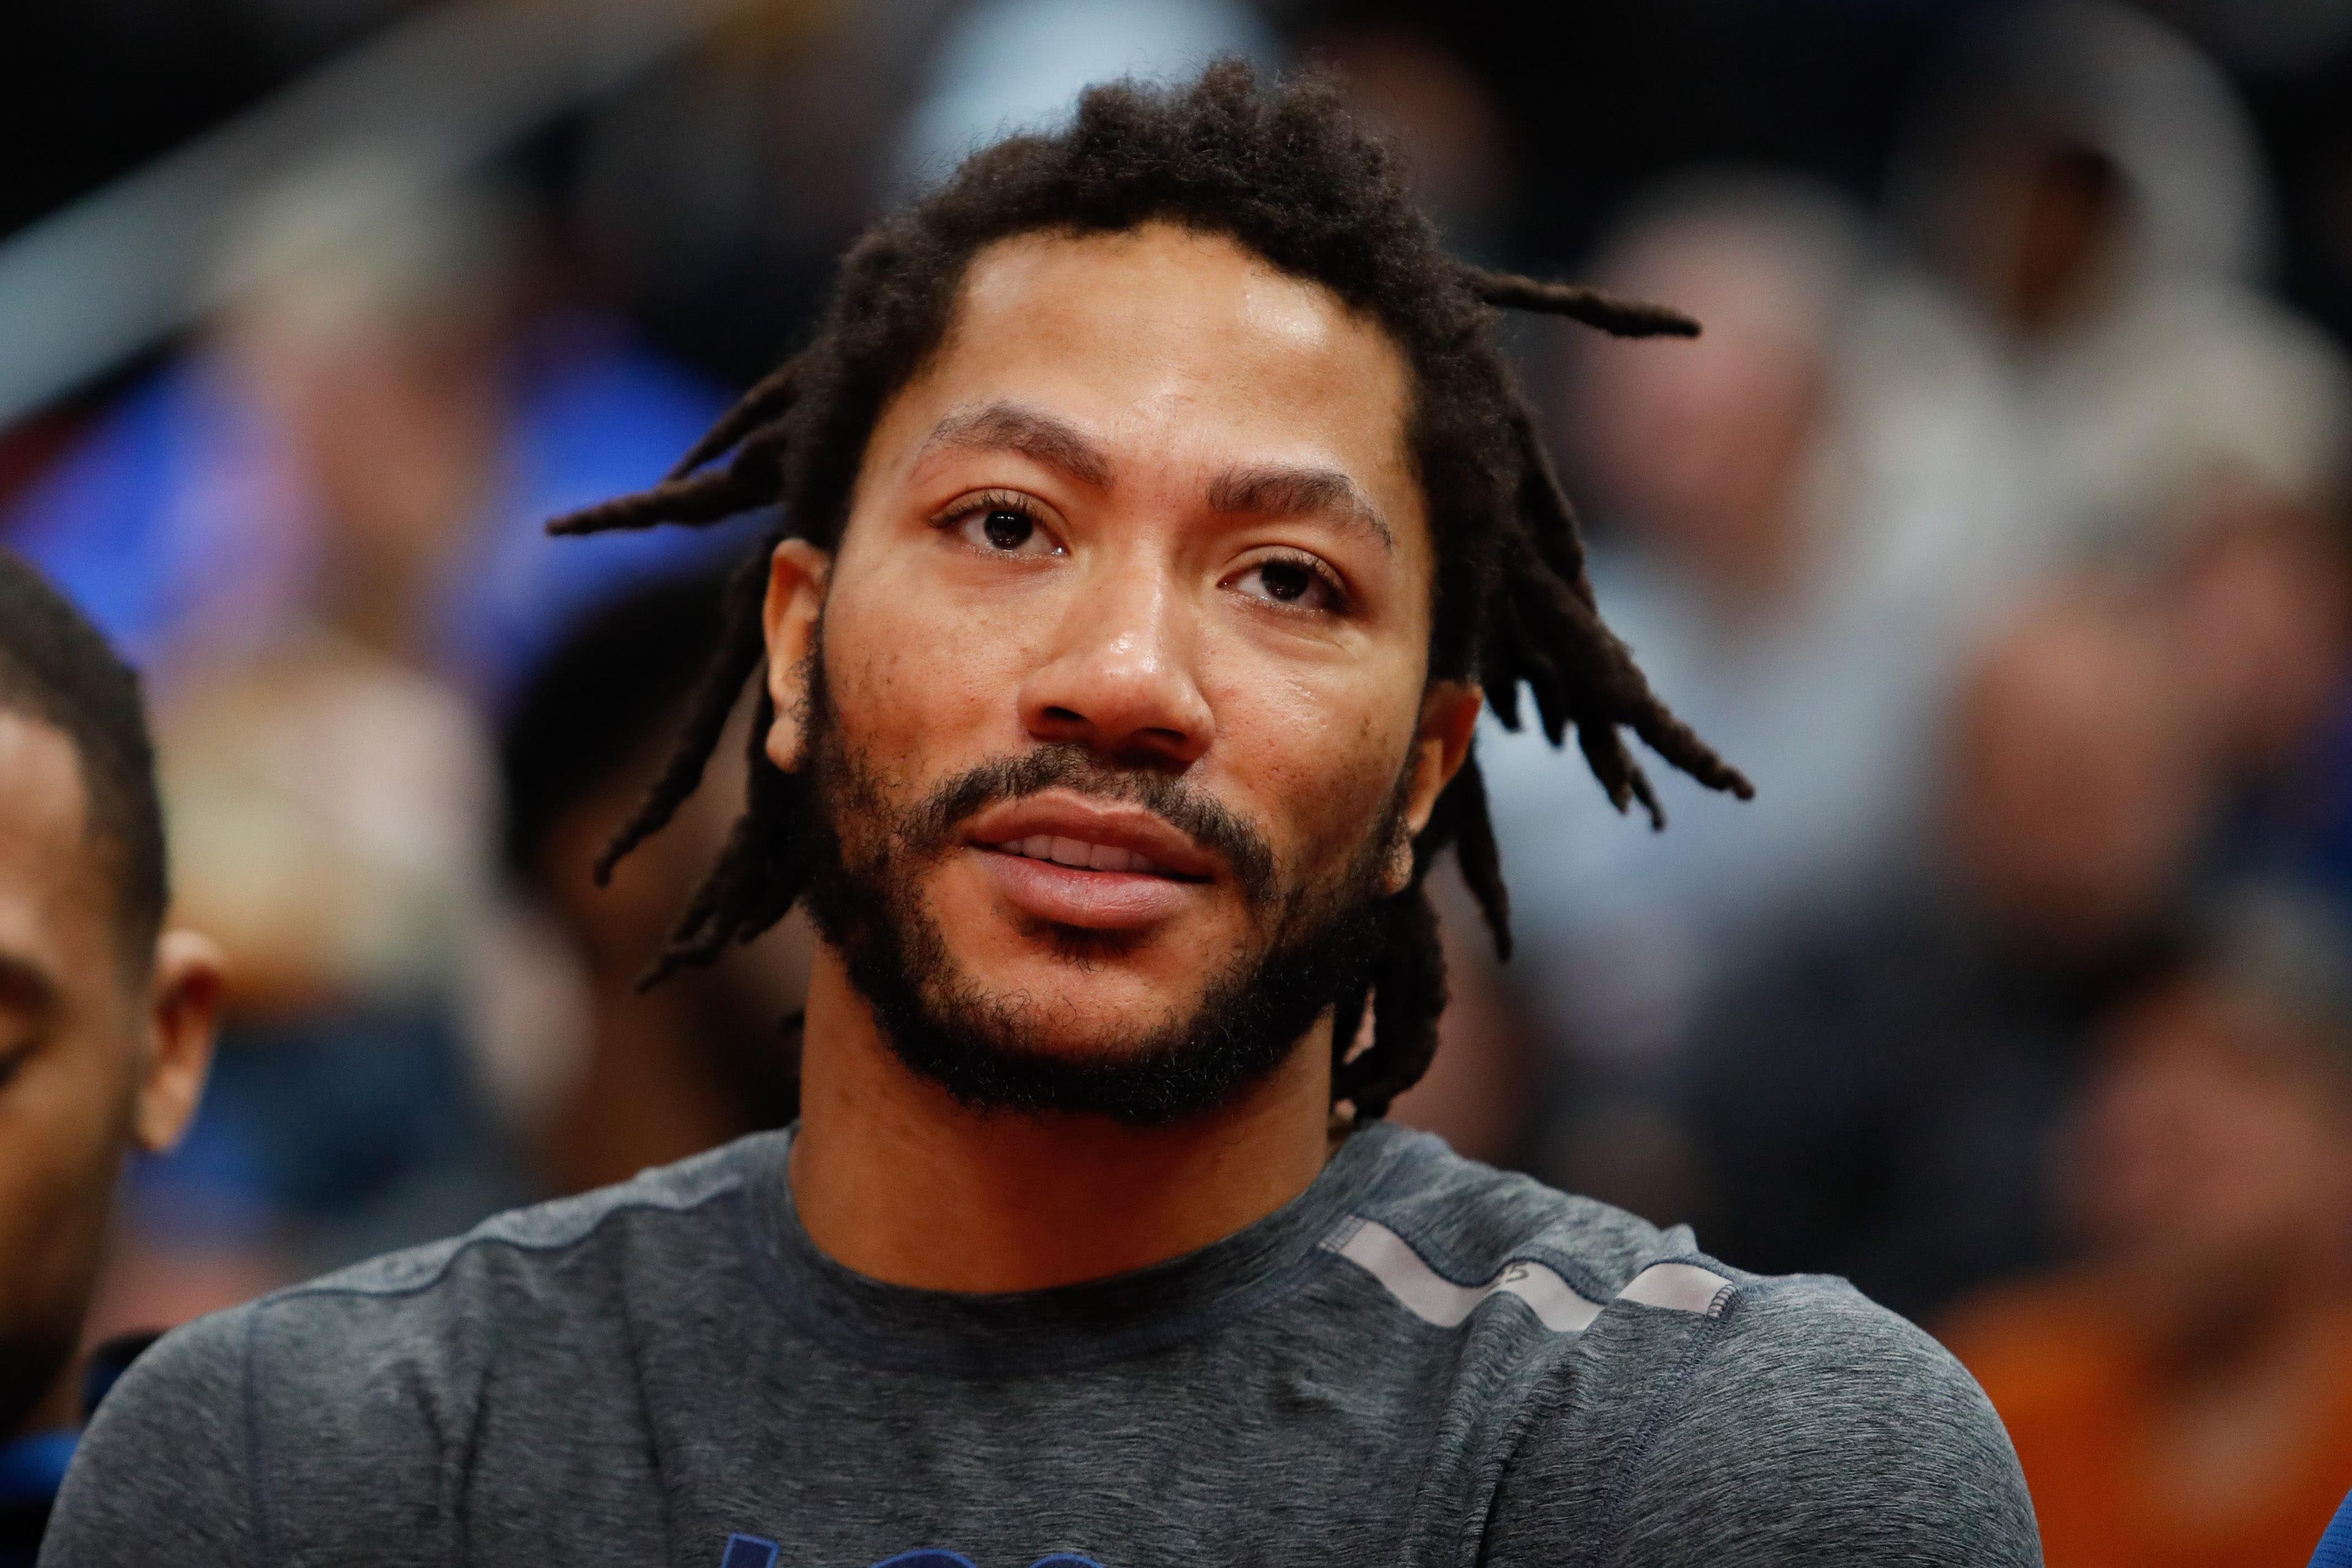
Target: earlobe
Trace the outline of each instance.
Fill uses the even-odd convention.
[[[788,539],[780,542],[772,555],[769,582],[762,614],[767,661],[766,682],[775,716],[764,745],[770,760],[785,772],[796,771],[801,763],[803,721],[807,694],[803,689],[821,614],[831,557],[806,540]]]
[[[1390,898],[1404,892],[1412,884],[1415,860],[1412,832],[1400,831],[1390,849],[1384,874],[1384,894]]]
[[[175,1144],[195,1114],[209,1071],[226,983],[226,966],[221,950],[211,939],[192,931],[171,929],[159,938],[148,1021],[148,1041],[134,1107],[133,1137],[143,1152],[161,1154]]]

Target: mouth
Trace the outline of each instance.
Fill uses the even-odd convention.
[[[1066,836],[1039,833],[993,843],[976,841],[980,848],[1045,863],[1068,870],[1155,877],[1181,882],[1202,882],[1207,877],[1181,873],[1157,862],[1142,853],[1116,845]]]
[[[1216,859],[1172,825],[1137,805],[1109,803],[1058,790],[992,807],[974,821],[965,839],[1003,904],[1033,921],[1080,931],[1138,931],[1176,916],[1203,896],[1216,876]]]

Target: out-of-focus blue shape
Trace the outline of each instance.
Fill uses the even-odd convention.
[[[173,363],[131,390],[52,470],[30,488],[0,529],[2,539],[46,572],[132,662],[144,669],[167,661],[193,634],[205,607],[277,599],[303,542],[286,523],[277,442],[258,412],[233,394],[212,362],[193,359]]]
[[[167,670],[184,659],[264,642],[299,610],[312,565],[318,519],[281,435],[220,365],[200,354],[170,365],[134,389],[20,501],[0,535],[49,574],[141,668]],[[724,405],[718,389],[636,347],[602,322],[570,321],[540,330],[517,356],[498,489],[455,562],[432,619],[434,653],[467,689],[495,707],[576,616],[645,578],[697,568],[743,542],[751,523],[554,541],[541,531],[549,516],[656,482]]]
[[[720,413],[724,400],[709,384],[624,342],[617,332],[592,324],[575,323],[544,337],[525,358],[517,417],[508,449],[508,483],[471,555],[459,565],[446,602],[443,642],[455,672],[494,707],[501,706],[571,625],[619,593],[651,578],[698,569],[744,546],[759,523],[751,518],[711,529],[667,529],[562,539],[546,537],[542,524],[552,516],[654,484]]]
[[[1276,38],[1255,11],[1233,0],[983,0],[962,12],[931,52],[927,87],[901,142],[898,175],[901,186],[917,186],[943,178],[970,153],[1013,132],[1051,130],[1067,122],[1079,92],[1090,85],[1128,76],[1168,81],[1193,74],[1220,55],[1237,54],[1266,71],[1282,58]]]
[[[2347,1496],[2318,1543],[2311,1561],[2310,1568],[2352,1568],[2352,1494]]]

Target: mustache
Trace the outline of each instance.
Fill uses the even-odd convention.
[[[1264,836],[1249,821],[1209,794],[1167,773],[1113,764],[1086,746],[1056,742],[973,767],[941,783],[912,813],[906,827],[908,847],[921,855],[941,852],[955,843],[961,826],[984,808],[1059,788],[1099,800],[1137,805],[1157,816],[1224,863],[1253,908],[1271,908],[1279,893],[1275,854]]]

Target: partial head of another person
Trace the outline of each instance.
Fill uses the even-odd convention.
[[[1444,984],[1424,875],[1453,847],[1500,943],[1507,910],[1470,740],[1482,698],[1516,726],[1523,683],[1556,744],[1570,731],[1612,800],[1655,805],[1620,727],[1706,783],[1745,795],[1747,784],[1665,710],[1596,612],[1574,521],[1495,337],[1497,305],[1549,310],[1632,336],[1695,331],[1675,312],[1466,267],[1445,257],[1385,145],[1358,127],[1328,80],[1265,85],[1231,61],[1181,89],[1118,84],[1087,93],[1071,130],[1002,142],[853,247],[815,340],[727,416],[661,488],[558,521],[560,532],[709,521],[778,503],[782,521],[729,591],[718,652],[672,764],[604,864],[659,828],[692,790],[743,687],[760,675],[746,814],[654,972],[704,960],[772,925],[805,893],[818,928],[899,1058],[974,1106],[1167,1122],[1220,1104],[1329,1022],[1333,1098],[1373,1117],[1427,1065]]]
[[[2145,937],[2167,918],[2200,844],[2213,786],[2158,619],[2146,606],[2102,584],[2059,585],[1991,631],[1963,679],[1954,711],[1944,820],[1953,869],[1988,918],[2032,952],[2094,958]]]
[[[139,681],[84,616],[21,561],[0,551],[0,1436],[74,1415],[60,1393],[100,1259],[117,1178],[127,1152],[170,1147],[193,1115],[208,1066],[223,972],[214,944],[192,933],[164,929],[168,900],[163,822]]]
[[[1676,300],[1706,321],[1705,338],[1670,355],[1608,342],[1579,342],[1570,363],[1562,433],[1578,449],[1609,521],[1670,561],[1726,610],[1751,613],[1793,589],[1823,544],[1814,532],[1824,445],[1837,426],[1842,342],[1866,281],[1870,258],[1860,216],[1832,193],[1790,176],[1722,173],[1676,181],[1637,206],[1601,251],[1598,276],[1607,286]]]
[[[2219,893],[2194,921],[2180,960],[2111,1018],[2064,1173],[2069,1205],[2095,1259],[2133,1278],[2132,1296],[2169,1337],[2188,1345],[2222,1336],[2267,1313],[2339,1300],[2352,1267],[2352,939],[2341,916],[2326,900],[2293,887],[2256,885]]]

